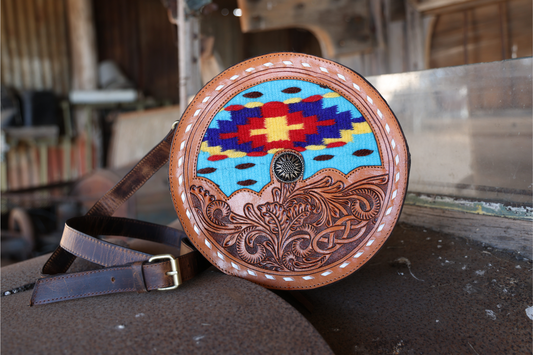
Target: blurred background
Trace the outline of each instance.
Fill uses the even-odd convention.
[[[334,60],[365,76],[383,95],[399,119],[411,149],[412,165],[409,190],[402,218],[405,222],[469,237],[531,254],[532,190],[532,0],[82,0],[1,0],[1,187],[2,265],[50,252],[58,245],[65,219],[82,214],[163,137],[201,86],[225,69],[247,58],[276,51],[302,52]],[[163,169],[115,214],[160,223],[170,223],[176,218],[168,190],[167,172]]]

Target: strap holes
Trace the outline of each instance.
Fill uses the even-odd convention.
[[[111,282],[114,283],[115,282],[115,278],[113,277],[111,277]]]

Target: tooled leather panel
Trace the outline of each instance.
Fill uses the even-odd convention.
[[[183,226],[197,248],[221,270],[272,288],[313,288],[332,282],[355,271],[374,255],[388,237],[399,215],[405,194],[409,167],[408,149],[396,119],[383,99],[363,78],[338,64],[310,56],[291,53],[279,53],[253,59],[229,69],[211,82],[197,95],[186,111],[179,125],[172,145],[169,176],[174,204]],[[284,183],[269,170],[268,181],[254,190],[249,177],[239,189],[223,187],[218,180],[208,177],[214,167],[199,165],[199,154],[209,153],[212,160],[239,157],[243,154],[265,154],[257,149],[235,145],[239,149],[214,151],[211,146],[206,146],[206,132],[217,125],[208,126],[224,107],[244,115],[265,102],[254,103],[250,105],[230,105],[233,97],[262,83],[281,80],[299,80],[332,89],[322,94],[323,99],[335,97],[335,93],[348,101],[360,112],[376,140],[380,165],[359,166],[346,173],[331,166],[320,170],[309,177],[301,177],[295,182]],[[328,161],[341,144],[333,140],[338,145],[313,146],[309,149],[324,149],[323,154],[313,156]],[[277,151],[268,152],[273,157],[287,151],[302,155],[307,147],[293,145]],[[314,102],[322,98],[304,98],[299,101],[294,99],[286,101],[286,112],[294,112],[298,102]],[[264,132],[268,127],[253,127],[247,131],[248,137]],[[293,128],[305,129],[298,120],[292,122]],[[360,149],[353,154],[370,154],[364,149]],[[240,168],[248,168],[252,163],[241,163]],[[279,124],[279,119],[272,114],[274,124]],[[287,89],[287,93],[297,91],[292,87]]]
[[[389,180],[388,175],[383,171],[381,175],[370,174],[366,171],[361,173],[369,176],[353,183],[333,171],[326,175],[318,175],[304,182],[274,184],[267,193],[271,194],[270,201],[264,201],[266,193],[260,197],[243,191],[234,197],[246,204],[226,202],[221,192],[215,187],[207,188],[201,185],[193,185],[190,189],[192,205],[197,212],[202,229],[219,245],[236,259],[266,271],[288,271],[305,272],[329,266],[343,259],[362,243],[376,226],[377,218],[382,211]]]

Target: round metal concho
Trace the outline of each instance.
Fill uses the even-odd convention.
[[[292,183],[296,181],[303,175],[304,169],[304,161],[302,157],[298,154],[291,151],[285,151],[276,156],[272,164],[272,170],[274,175],[280,182],[287,183]]]

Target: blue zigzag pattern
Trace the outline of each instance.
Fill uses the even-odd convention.
[[[322,145],[324,138],[341,138],[340,130],[352,129],[352,123],[365,122],[364,118],[360,116],[354,118],[350,111],[346,111],[337,113],[338,108],[335,106],[324,108],[322,104],[323,100],[312,102],[301,102],[288,105],[290,113],[301,112],[304,117],[308,117],[316,115],[319,121],[334,120],[336,124],[329,126],[317,126],[317,134],[306,135],[306,142],[294,142],[294,146],[304,148],[309,145]],[[245,108],[231,112],[231,121],[227,120],[222,120],[218,121],[219,128],[209,128],[206,133],[203,141],[206,141],[210,147],[221,146],[222,151],[233,149],[234,150],[248,153],[253,152],[263,152],[264,146],[252,148],[252,142],[246,142],[239,145],[237,137],[225,139],[220,139],[220,134],[233,133],[238,132],[238,126],[249,124],[249,118],[257,117],[261,117],[261,107],[251,108]]]

